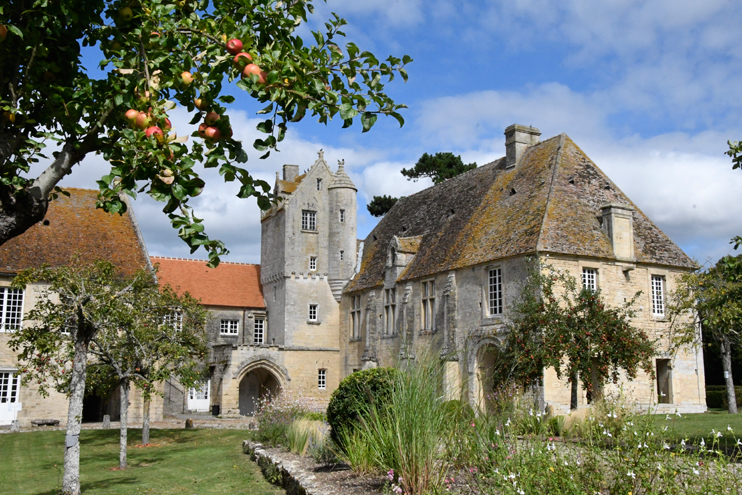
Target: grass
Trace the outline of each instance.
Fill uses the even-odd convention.
[[[729,414],[727,411],[715,410],[706,413],[698,414],[684,414],[680,417],[670,413],[671,421],[666,421],[663,416],[658,415],[655,424],[662,426],[669,423],[668,434],[669,437],[679,440],[685,438],[694,441],[699,441],[704,437],[707,442],[712,429],[719,431],[726,437],[730,435],[726,427],[730,426],[738,437],[742,437],[742,414]],[[722,439],[722,447],[724,443]]]
[[[138,430],[130,428],[129,468],[123,471],[112,471],[118,464],[118,429],[106,430],[83,430],[81,437],[81,489],[86,495],[151,494],[186,494],[190,495],[231,494],[272,495],[286,493],[265,481],[259,469],[241,450],[241,441],[246,438],[246,431],[201,429],[191,430],[152,430],[150,441],[158,447],[131,448],[141,436]],[[2,471],[3,487],[13,487],[12,493],[20,495],[56,495],[61,487],[65,431],[7,433],[0,435],[0,458],[3,462]]]

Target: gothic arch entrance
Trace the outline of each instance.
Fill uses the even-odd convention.
[[[278,378],[270,371],[263,367],[258,367],[251,370],[245,374],[240,382],[239,389],[239,411],[241,415],[250,416],[254,415],[256,411],[256,407],[260,400],[268,396],[275,396],[280,393],[281,387]]]

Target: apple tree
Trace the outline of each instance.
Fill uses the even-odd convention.
[[[121,196],[145,193],[164,204],[163,211],[191,249],[206,248],[213,266],[227,250],[221,241],[208,237],[201,220],[195,216],[190,203],[206,186],[196,167],[216,168],[225,180],[239,183],[239,198],[255,197],[264,210],[275,200],[268,184],[251,176],[245,165],[249,149],[233,138],[227,108],[236,100],[229,92],[238,89],[260,105],[264,119],[257,127],[265,136],[250,144],[263,158],[278,147],[290,124],[310,116],[325,124],[339,116],[345,128],[359,120],[364,133],[384,114],[404,123],[399,111],[404,107],[385,93],[384,84],[398,75],[406,81],[409,57],[380,59],[350,42],[341,47],[346,21],[333,13],[322,29],[303,36],[297,31],[314,11],[312,0],[22,0],[0,4],[0,243],[18,235],[43,218],[49,203],[59,193],[58,182],[89,154],[101,154],[111,165],[110,171],[99,180],[100,192],[98,206],[112,213],[123,213],[127,207]],[[192,113],[192,123],[202,123],[187,147],[167,117],[176,104]],[[82,47],[99,50],[104,77],[96,78],[81,62]],[[30,165],[48,158],[49,165],[36,177],[28,177]],[[45,157],[45,145],[57,141],[58,150]]]

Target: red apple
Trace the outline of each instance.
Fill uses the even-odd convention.
[[[257,65],[253,64],[248,64],[245,68],[242,73],[242,78],[249,77],[252,73],[259,76],[258,84],[265,84],[267,77],[267,73],[261,70]]]
[[[150,117],[147,113],[143,112],[139,112],[135,120],[135,126],[140,129],[144,130],[148,127],[151,121]]]
[[[214,141],[218,141],[221,137],[221,133],[218,128],[214,127],[207,127],[204,131],[204,135],[207,140]]]
[[[226,43],[227,49],[228,52],[233,55],[240,53],[243,47],[243,43],[238,39],[231,39]]]
[[[205,117],[204,122],[209,126],[215,123],[220,117],[216,112],[211,111],[210,113],[209,111]]]
[[[171,120],[170,122],[169,118],[165,118],[163,128],[166,130],[170,130],[172,127]]]
[[[164,134],[161,128],[157,126],[151,126],[146,129],[145,134],[147,138],[154,136],[158,141],[162,141],[163,137],[164,139]]]
[[[204,111],[208,109],[208,103],[204,100],[201,98],[198,98],[194,99],[194,104],[196,108],[202,111]]]
[[[193,81],[193,76],[190,72],[186,71],[183,71],[180,76],[183,84],[183,85],[187,87],[190,86]]]
[[[136,121],[137,117],[140,113],[136,110],[134,109],[130,109],[125,112],[125,118],[129,123],[133,125]]]
[[[205,138],[205,136],[204,132],[208,126],[207,124],[203,123],[199,125],[198,132],[200,136]]]
[[[239,53],[234,57],[233,62],[235,66],[240,67],[244,64],[249,64],[252,60],[252,56],[249,54],[245,52],[240,52],[242,53]]]
[[[6,39],[8,30],[6,26],[1,24],[0,25],[0,42],[2,42]]]

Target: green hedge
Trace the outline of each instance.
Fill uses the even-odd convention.
[[[358,420],[358,413],[366,409],[372,400],[378,403],[384,403],[389,401],[397,373],[395,368],[374,368],[353,373],[342,381],[332,395],[327,410],[327,420],[331,428],[331,436],[336,443],[340,445],[339,431],[351,429]]]
[[[713,408],[728,409],[728,404],[727,397],[726,386],[722,385],[706,385],[706,400],[708,408]],[[736,399],[738,408],[742,407],[742,386],[735,386]]]

